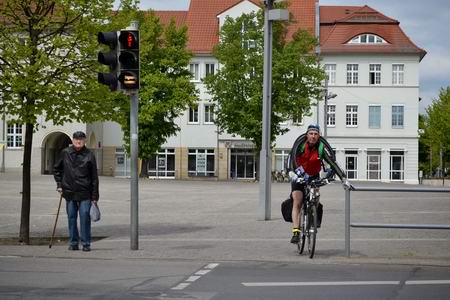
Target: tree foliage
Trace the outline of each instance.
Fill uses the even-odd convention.
[[[123,0],[118,12],[112,13],[114,0],[5,0],[0,10],[0,111],[6,113],[11,121],[26,125],[23,164],[22,210],[21,215],[20,238],[24,243],[29,243],[30,185],[31,149],[33,137],[33,131],[37,129],[37,117],[41,116],[48,122],[58,125],[71,121],[88,122],[113,118],[117,102],[122,96],[117,93],[109,93],[106,86],[100,86],[97,82],[97,53],[98,49],[97,36],[98,31],[118,30],[126,25],[135,13],[136,5],[134,0]]]
[[[435,157],[434,160],[436,165],[439,160],[439,154],[441,150],[444,151],[444,158],[450,151],[450,86],[445,88],[441,88],[438,99],[435,99],[431,105],[426,109],[427,115],[425,122],[423,137],[424,142],[431,150]]]
[[[187,68],[192,54],[186,50],[187,40],[187,27],[176,28],[174,19],[165,27],[153,12],[140,14],[140,59],[141,63],[139,101],[139,118],[138,122],[139,130],[139,158],[146,159],[156,152],[165,141],[181,129],[174,121],[184,112],[188,105],[193,104],[196,99],[196,93],[194,84],[190,82],[191,74]],[[121,112],[120,121],[125,134],[125,142],[129,145],[129,106],[125,106]]]
[[[254,142],[257,150],[261,149],[262,127],[263,57],[264,47],[263,27],[264,23],[262,11],[258,13],[245,14],[235,19],[227,18],[220,32],[220,41],[213,51],[220,64],[220,69],[216,74],[206,77],[204,82],[213,99],[218,105],[215,120],[221,131],[239,135]],[[300,118],[309,113],[311,105],[309,100],[318,98],[321,93],[320,85],[324,77],[323,71],[319,66],[317,57],[311,53],[317,41],[307,31],[301,30],[294,34],[292,40],[286,42],[287,22],[273,22],[273,46],[271,140],[274,141],[276,136],[286,133],[288,129],[280,127],[280,123],[289,119]]]

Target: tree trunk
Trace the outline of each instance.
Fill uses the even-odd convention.
[[[142,160],[141,164],[142,162],[140,177],[146,178],[147,176],[148,178],[148,159],[142,159]]]
[[[20,232],[19,241],[29,246],[30,242],[29,236],[30,226],[30,214],[31,192],[31,157],[32,151],[33,129],[33,124],[29,123],[26,123],[25,141],[24,150],[23,162],[22,189],[22,202],[21,215]]]

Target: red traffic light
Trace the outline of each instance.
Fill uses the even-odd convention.
[[[139,33],[138,31],[128,30],[123,30],[125,31],[121,31],[119,38],[121,49],[139,49]]]

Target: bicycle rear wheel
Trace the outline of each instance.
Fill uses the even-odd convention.
[[[316,243],[317,227],[317,206],[314,204],[309,207],[308,212],[308,224],[309,222],[308,229],[308,236],[307,234],[308,242],[308,246],[309,258],[313,258],[315,250]]]
[[[299,216],[299,224],[301,228],[300,237],[300,242],[297,244],[298,248],[299,254],[302,254],[304,250],[305,242],[307,231],[307,216],[305,212],[305,205],[302,205]]]

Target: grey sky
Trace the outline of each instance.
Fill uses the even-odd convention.
[[[432,99],[437,98],[441,87],[450,86],[450,1],[446,0],[427,0],[429,1],[418,0],[320,0],[320,5],[358,5],[356,6],[368,5],[386,15],[399,21],[401,27],[414,43],[418,46],[426,50],[427,54],[422,61],[420,65],[420,95],[422,98],[420,105],[420,111],[424,112],[425,107],[431,103]],[[189,6],[189,0],[141,0],[141,9],[166,10],[187,10]]]

